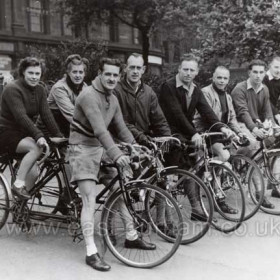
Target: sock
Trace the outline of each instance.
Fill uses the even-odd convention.
[[[16,179],[14,183],[14,186],[17,188],[21,188],[25,185],[25,181],[17,179]]]
[[[87,256],[90,256],[97,253],[98,251],[95,244],[94,243],[86,246]]]

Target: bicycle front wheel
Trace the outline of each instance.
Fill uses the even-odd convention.
[[[160,177],[155,176],[148,182],[166,189],[176,201],[182,214],[183,220],[183,236],[181,244],[189,244],[197,241],[206,234],[211,224],[214,208],[211,194],[202,180],[192,173],[188,171],[176,168],[169,169],[167,168],[161,172]]]
[[[264,157],[262,156],[257,162],[257,163],[260,168],[264,178],[265,184],[265,189],[264,196],[266,200],[267,200],[274,205],[274,208],[269,208],[263,206],[263,204],[260,208],[263,212],[274,215],[280,215],[280,198],[278,194],[280,190],[280,155],[276,155],[269,158],[267,158],[266,164],[264,161]]]
[[[241,224],[244,218],[245,214],[245,199],[243,190],[240,182],[237,177],[231,169],[223,164],[211,162],[209,166],[211,177],[206,180],[212,192],[214,200],[214,214],[212,224],[216,229],[226,233],[231,232],[237,229]]]
[[[256,163],[252,160],[244,155],[236,154],[237,155],[232,155],[229,161],[231,163],[232,169],[235,174],[238,178],[242,186],[245,196],[245,213],[244,220],[247,220],[254,216],[259,209],[263,200],[265,188],[264,184],[264,180],[260,169]]]
[[[142,183],[136,183],[132,186],[126,186],[125,194],[120,190],[112,194],[105,203],[102,213],[101,222],[101,229],[106,244],[114,256],[124,263],[130,266],[140,268],[151,268],[159,265],[165,262],[173,256],[178,248],[182,239],[183,226],[182,223],[182,215],[176,201],[167,193],[158,187]],[[160,211],[163,200],[165,204],[165,208],[169,208],[169,212],[172,216],[172,221],[176,234],[170,240],[171,242],[166,241],[161,230],[158,229],[151,218],[155,215],[154,211]],[[156,246],[155,250],[145,250],[137,248],[132,248],[126,245],[126,241],[133,232],[136,233],[139,238]],[[149,203],[155,203],[155,201],[160,201],[159,207],[149,207]],[[128,205],[127,207],[124,201],[124,197],[127,197]]]
[[[0,176],[0,229],[4,226],[7,220],[9,213],[9,206],[10,204],[7,190],[5,184]]]

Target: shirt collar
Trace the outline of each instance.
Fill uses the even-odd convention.
[[[250,81],[250,79],[248,79],[247,82],[247,90],[252,89],[253,89],[256,94],[260,92],[263,88],[263,84],[261,82],[261,84],[257,90],[254,89]]]
[[[176,88],[182,87],[188,91],[189,92],[193,92],[193,91],[196,86],[193,82],[191,84],[189,88],[187,85],[183,84],[179,77],[178,73],[176,76]]]

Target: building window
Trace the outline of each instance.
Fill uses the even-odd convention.
[[[47,33],[47,17],[49,16],[49,12],[46,8],[46,4],[47,4],[45,0],[28,0],[27,10],[28,20],[28,28],[30,32]]]

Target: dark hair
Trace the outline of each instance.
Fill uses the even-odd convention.
[[[186,53],[188,54],[184,54],[180,59],[180,65],[181,65],[183,61],[194,61],[199,65],[200,58],[191,53]]]
[[[248,70],[252,70],[253,66],[264,66],[265,70],[267,66],[266,64],[263,60],[257,59],[255,59],[251,61],[248,66]]]
[[[37,66],[41,67],[42,72],[42,76],[45,71],[45,64],[43,60],[39,60],[38,58],[34,57],[27,57],[25,58],[20,60],[18,67],[18,72],[20,77],[21,77],[25,76],[23,74],[26,69],[31,66]]]
[[[66,72],[69,71],[71,65],[79,65],[83,64],[84,66],[85,72],[86,72],[89,66],[89,62],[88,59],[84,58],[77,54],[71,54],[66,58],[65,63],[64,62]]]
[[[99,69],[102,73],[104,69],[104,66],[105,64],[110,65],[116,66],[120,68],[120,72],[121,70],[122,65],[120,60],[118,59],[116,59],[104,57],[100,59],[99,64]]]

